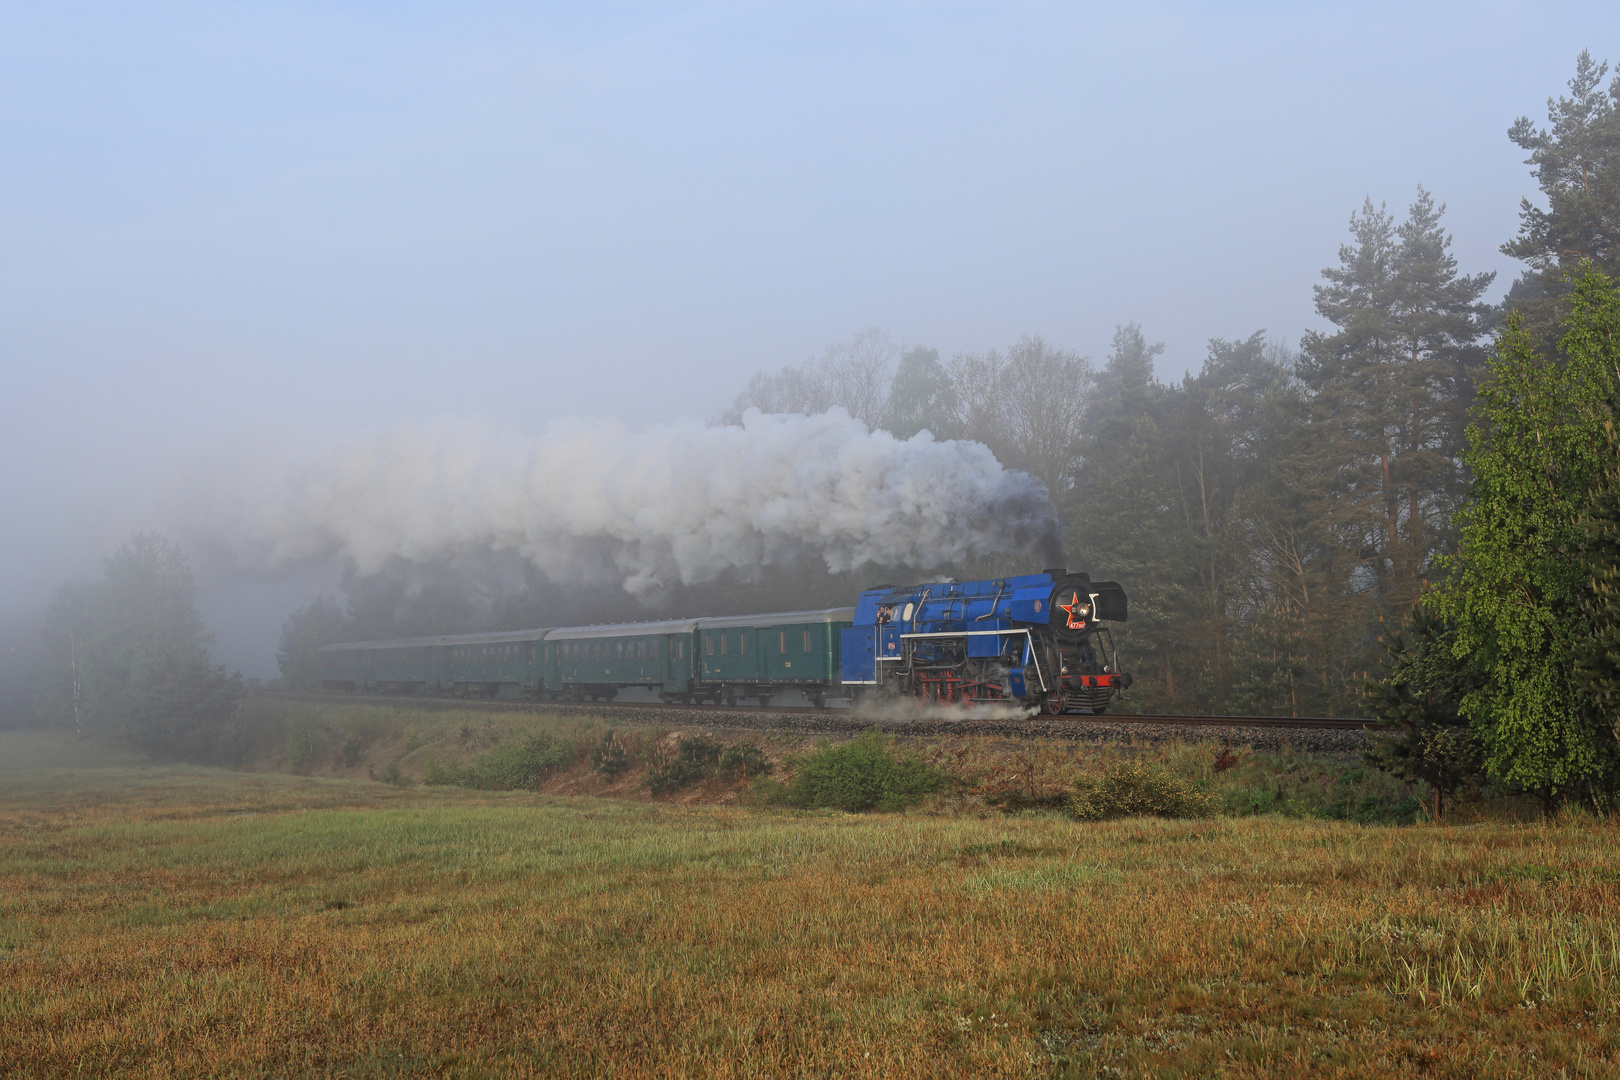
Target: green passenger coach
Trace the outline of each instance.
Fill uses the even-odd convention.
[[[437,651],[439,656],[438,688],[461,695],[498,696],[533,695],[541,686],[541,643],[547,633],[544,628],[518,631],[446,636],[438,639]]]
[[[573,700],[611,700],[620,688],[640,687],[656,692],[665,701],[687,701],[691,684],[693,636],[698,621],[689,619],[562,628],[548,632],[545,641],[545,685],[549,696]]]
[[[781,691],[799,689],[819,708],[829,696],[843,696],[839,666],[839,632],[851,625],[855,609],[851,607],[756,615],[698,619],[700,666],[695,675],[694,697],[733,703],[739,698],[753,697],[763,706]]]

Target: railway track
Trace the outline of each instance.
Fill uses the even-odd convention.
[[[973,734],[1079,738],[1128,733],[1133,729],[1215,728],[1280,733],[1290,730],[1359,733],[1386,731],[1384,726],[1368,719],[1321,717],[1265,717],[1210,715],[1121,714],[1048,716],[976,715],[971,710],[925,709],[906,702],[874,709],[670,704],[659,702],[543,702],[524,699],[447,698],[358,694],[332,694],[261,690],[257,694],[272,699],[331,704],[395,704],[434,710],[542,712],[564,707],[574,712],[620,715],[637,722],[699,722],[732,729],[836,734],[858,732],[876,726],[904,735]]]

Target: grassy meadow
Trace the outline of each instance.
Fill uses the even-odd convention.
[[[1620,854],[1614,825],[1574,816],[1554,822],[1395,827],[1269,815],[1082,823],[1055,813],[923,812],[863,815],[437,787],[142,764],[103,750],[90,759],[51,736],[0,734],[0,1076],[127,1076],[1197,1076],[1620,1076]]]

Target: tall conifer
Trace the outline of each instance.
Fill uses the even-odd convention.
[[[1620,75],[1603,87],[1609,64],[1595,62],[1584,49],[1577,59],[1569,96],[1547,99],[1548,128],[1537,128],[1527,116],[1520,116],[1508,131],[1510,140],[1527,152],[1547,209],[1522,198],[1519,234],[1500,248],[1506,254],[1525,261],[1529,268],[1511,288],[1503,306],[1519,310],[1536,343],[1551,344],[1566,303],[1571,271],[1586,259],[1611,276],[1620,271]]]
[[[1334,334],[1309,333],[1302,339],[1301,377],[1313,394],[1314,425],[1320,433],[1324,486],[1332,495],[1324,511],[1327,522],[1348,537],[1360,534],[1355,546],[1388,606],[1406,607],[1415,599],[1435,557],[1449,545],[1448,522],[1466,484],[1459,462],[1471,377],[1483,355],[1477,344],[1491,310],[1479,301],[1494,275],[1460,275],[1440,221],[1444,211],[1421,187],[1403,224],[1368,199],[1350,221],[1354,242],[1340,248],[1340,266],[1323,269],[1326,284],[1315,286],[1317,312],[1339,328]]]

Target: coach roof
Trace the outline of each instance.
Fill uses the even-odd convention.
[[[852,606],[838,608],[705,618],[698,620],[699,629],[713,629],[739,627],[754,627],[758,628],[811,623],[852,622],[855,610]]]
[[[556,641],[592,639],[607,639],[625,637],[691,633],[698,626],[698,619],[677,619],[672,620],[606,624],[560,628],[550,631],[546,637],[547,642]]]

